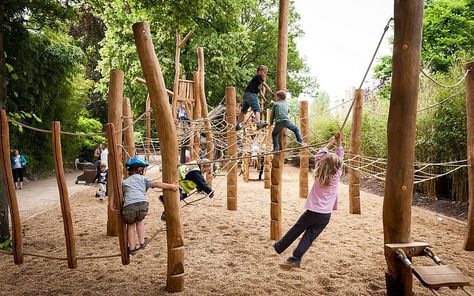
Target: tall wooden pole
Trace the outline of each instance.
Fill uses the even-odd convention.
[[[392,85],[388,123],[388,158],[383,209],[384,243],[406,243],[411,241],[411,210],[413,189],[416,122],[416,116],[419,82],[421,41],[423,20],[423,0],[400,0],[394,2],[394,19],[395,23],[394,30]],[[385,255],[387,264],[386,277],[387,295],[412,295],[412,276],[410,268],[406,268],[399,259],[390,256],[386,251]]]
[[[206,154],[206,158],[212,161],[214,158],[214,147],[212,133],[211,125],[210,121],[208,117],[208,108],[207,101],[205,93],[205,76],[204,55],[203,48],[200,46],[197,50],[198,58],[199,85],[200,95],[202,107],[202,116],[204,119],[206,131],[206,148],[207,152]],[[210,172],[206,173],[206,180],[211,187],[212,185],[212,181],[213,177],[212,172],[212,168]]]
[[[308,185],[309,160],[308,152],[305,148],[300,151],[300,171],[299,180],[300,184],[299,189],[299,196],[302,198],[307,198],[309,190]],[[302,136],[305,143],[309,143],[310,139],[309,129],[308,106],[308,101],[300,101],[300,119]]]
[[[235,130],[236,118],[236,91],[235,87],[226,87],[226,120],[228,124],[227,134],[228,154],[228,158],[233,158],[237,157],[237,135]],[[236,161],[231,161],[227,165],[229,169],[227,175],[227,210],[237,210],[237,172]]]
[[[270,189],[271,187],[271,181],[270,179],[271,171],[272,155],[268,154],[267,153],[264,157],[264,188],[266,189]],[[268,128],[265,146],[266,146],[266,150],[270,151],[272,148],[272,140],[271,135],[273,130],[273,126],[269,126]],[[267,109],[266,120],[269,121],[271,116],[271,109]]]
[[[150,29],[148,23],[144,22],[133,24],[133,30],[138,53],[141,65],[147,82],[147,86],[154,112],[155,120],[160,141],[160,146],[162,154],[162,166],[163,170],[162,177],[163,182],[175,184],[178,179],[178,146],[176,133],[176,129],[169,105],[169,99],[166,89],[164,80],[151,38]],[[166,291],[170,292],[178,292],[184,290],[184,244],[183,239],[184,235],[179,202],[178,192],[171,190],[163,189],[164,201],[164,206],[167,213],[166,218],[168,256],[167,277]]]
[[[270,234],[270,238],[274,240],[280,240],[282,231],[281,222],[281,202],[282,176],[284,165],[284,152],[281,152],[274,155],[272,162],[271,175],[271,211]],[[276,79],[276,84],[277,90],[286,90],[287,63],[288,45],[288,24],[289,0],[280,0],[279,9],[278,45],[277,56]],[[286,148],[286,129],[283,129],[280,134],[280,149],[285,150]]]
[[[474,62],[470,62],[465,65],[465,70],[469,72],[466,77],[466,98],[467,120],[467,150],[468,172],[468,188],[469,200],[468,223],[468,227],[464,245],[464,249],[468,251],[474,251],[474,166],[474,96]]]
[[[151,132],[151,104],[149,96],[147,94],[145,110],[146,108],[146,130],[145,149],[145,158],[147,162],[149,161],[150,153]]]
[[[124,73],[119,70],[111,70],[110,74],[108,106],[108,122],[113,123],[117,131],[121,130],[122,125],[123,85]],[[111,201],[114,197],[114,189],[113,180],[110,182],[108,182],[108,202],[109,206],[108,211],[107,234],[109,236],[117,236],[117,226],[118,228],[117,216],[111,212],[110,207]],[[118,131],[115,135],[116,140],[115,143],[122,143],[122,133]],[[119,159],[121,159],[121,150],[119,150],[118,155]],[[110,153],[109,155],[108,163],[110,163]],[[112,146],[107,149],[111,150]]]
[[[77,262],[75,242],[73,223],[69,199],[69,195],[63,165],[61,141],[60,134],[61,127],[59,121],[52,121],[52,137],[53,155],[53,159],[57,183],[59,192],[61,209],[66,243],[66,247],[68,266],[71,270],[77,268]]]
[[[123,137],[124,149],[126,153],[123,153],[123,175],[126,176],[127,174],[126,165],[125,165],[128,159],[134,156],[136,152],[134,138],[133,114],[131,109],[130,98],[123,98],[123,123],[124,133]]]
[[[176,36],[175,57],[175,73],[173,87],[172,109],[172,115],[174,120],[178,118],[176,113],[177,107],[177,103],[179,88],[180,66],[180,47],[179,45],[181,41],[180,33],[178,29],[176,29]]]
[[[245,136],[242,138],[243,150],[242,154],[244,158],[242,161],[243,179],[245,183],[249,183],[250,169],[249,149],[249,148],[251,141],[250,141],[248,136]]]
[[[352,167],[360,167],[361,139],[362,113],[362,108],[364,93],[363,89],[357,89],[354,94],[355,100],[352,112],[352,117],[351,148],[351,152],[353,155],[353,159],[351,162]],[[353,169],[349,169],[349,209],[351,214],[361,214],[360,197],[360,183],[359,172]]]
[[[201,99],[202,100],[199,83],[200,85],[200,76],[198,71],[193,72],[194,84],[194,89],[195,99],[193,113],[194,129],[191,130],[197,129],[194,132],[193,141],[193,145],[190,145],[191,149],[192,149],[191,154],[191,160],[195,160],[200,158],[200,147],[201,135],[199,127],[199,123],[197,121],[201,119],[202,109]]]
[[[2,171],[3,183],[5,186],[6,195],[10,211],[12,234],[12,242],[14,263],[18,265],[22,264],[24,260],[23,248],[22,231],[20,215],[13,177],[11,161],[9,135],[9,129],[6,111],[2,108],[0,115],[1,117],[0,122],[1,126],[0,133],[1,131],[0,139],[1,167]]]

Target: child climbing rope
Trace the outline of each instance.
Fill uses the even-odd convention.
[[[264,127],[268,124],[260,122],[260,105],[258,99],[258,95],[264,97],[264,93],[265,89],[269,91],[273,97],[274,93],[270,88],[265,82],[268,71],[267,67],[263,65],[257,66],[257,75],[254,76],[249,83],[246,88],[243,95],[243,102],[241,111],[238,117],[238,121],[236,126],[236,130],[240,130],[242,128],[241,124],[247,111],[250,106],[255,114],[256,123],[257,125],[257,130]]]
[[[104,162],[100,162],[99,168],[95,177],[93,181],[92,182],[93,184],[96,180],[99,185],[99,190],[96,192],[95,197],[102,201],[107,194],[107,181],[108,175],[107,166]]]
[[[276,252],[280,254],[285,250],[304,232],[302,237],[292,256],[279,265],[287,269],[300,266],[301,258],[330,221],[331,212],[337,209],[339,179],[342,173],[344,150],[342,146],[341,137],[341,133],[336,133],[320,151],[316,154],[315,158],[316,166],[314,175],[315,179],[311,190],[307,198],[306,205],[306,210],[297,221],[284,236],[281,240],[275,242],[273,246]],[[328,152],[329,148],[336,142],[335,154]]]
[[[146,196],[146,191],[150,188],[159,188],[177,191],[179,187],[175,184],[170,184],[156,181],[154,182],[143,175],[145,167],[149,165],[146,161],[138,157],[133,157],[127,161],[126,166],[128,171],[129,177],[122,182],[124,202],[123,209],[123,216],[124,220],[127,225],[128,251],[130,255],[135,255],[138,250],[146,247],[148,240],[145,236],[144,222],[143,221],[148,212],[148,204]],[[135,232],[137,233],[139,245],[138,248],[135,243]]]
[[[273,147],[273,151],[277,151],[280,150],[279,141],[278,137],[283,128],[287,128],[291,130],[295,135],[297,141],[301,146],[305,145],[298,127],[293,124],[288,117],[289,109],[286,103],[286,95],[285,91],[279,90],[275,95],[276,100],[273,104],[270,121],[270,124],[276,123],[272,133]]]

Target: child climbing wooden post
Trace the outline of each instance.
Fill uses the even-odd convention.
[[[135,146],[134,136],[133,115],[131,108],[130,99],[128,98],[124,98],[123,103],[123,124],[124,132],[123,141],[124,151],[122,159],[123,161],[123,176],[127,175],[126,163],[128,159],[134,156],[136,151]]]
[[[64,170],[63,164],[60,131],[61,129],[59,121],[52,121],[52,136],[53,158],[54,165],[60,200],[61,209],[65,235],[68,266],[71,270],[77,268],[77,261],[76,252],[74,231],[70,205],[69,200],[69,195]]]
[[[383,211],[384,243],[407,243],[411,241],[411,212],[413,189],[417,104],[419,85],[421,42],[423,19],[423,0],[416,0],[408,1],[394,1],[394,18],[395,22],[392,67],[392,84],[388,122],[388,161],[386,175]],[[385,256],[388,268],[385,273],[387,291],[387,295],[413,295],[412,288],[412,274],[410,268],[406,267],[399,259],[386,252]]]
[[[206,158],[212,161],[214,158],[214,149],[212,133],[211,125],[210,121],[208,117],[208,107],[205,92],[205,86],[204,55],[203,48],[199,47],[197,50],[198,58],[199,85],[199,89],[202,108],[202,117],[204,120],[206,132]],[[206,173],[206,180],[210,187],[212,185],[212,181],[213,177],[212,172],[212,168],[211,171]]]
[[[474,167],[473,169],[474,163],[474,62],[470,62],[465,65],[465,71],[469,71],[466,77],[466,98],[467,120],[467,150],[468,172],[468,190],[469,200],[468,223],[468,227],[464,244],[464,249],[467,251],[474,251]]]
[[[124,73],[119,70],[111,70],[110,75],[108,106],[108,122],[113,123],[117,131],[121,130],[122,124],[123,91],[123,85]],[[114,193],[113,188],[114,188],[113,179],[108,183],[108,197],[109,195],[108,204],[109,204],[108,211],[107,232],[107,236],[117,236],[117,230],[118,224],[117,217],[110,209],[110,204],[114,197]],[[116,143],[122,143],[122,131],[115,133]],[[121,153],[120,149],[117,156],[120,161],[121,159]],[[108,163],[111,163],[110,158],[110,152]],[[109,150],[113,149],[109,146]],[[121,177],[121,170],[120,172],[119,171]]]
[[[233,87],[226,87],[226,108],[227,134],[228,158],[235,158],[237,155],[237,137],[235,129],[236,119],[236,89]],[[234,160],[228,163],[227,166],[229,169],[227,175],[227,210],[237,210],[237,172],[236,161]]]
[[[176,132],[176,128],[170,108],[164,80],[151,38],[149,24],[145,22],[141,22],[133,24],[133,30],[138,53],[141,65],[147,82],[147,86],[154,112],[156,126],[161,145],[160,146],[162,154],[162,181],[166,183],[175,183],[178,179],[178,146]],[[184,244],[183,239],[184,235],[181,217],[178,192],[168,189],[163,189],[164,201],[164,206],[167,213],[166,220],[168,256],[167,267],[167,279],[166,290],[169,292],[181,292],[184,288]]]
[[[282,179],[282,174],[284,166],[284,162],[285,152],[280,152],[275,154],[272,161],[271,176],[271,211],[270,234],[270,238],[274,240],[280,239],[282,231],[281,224],[281,201]],[[288,22],[289,0],[280,0],[279,9],[278,45],[276,76],[276,90],[286,90],[287,63],[288,47]],[[280,133],[280,137],[279,141],[281,150],[286,150],[286,129],[284,128]]]
[[[270,189],[271,187],[271,179],[270,181],[271,169],[272,157],[269,153],[264,156],[264,188],[266,189]],[[271,135],[273,130],[273,126],[269,126],[267,132],[265,146],[267,151],[271,150],[272,148],[272,140]],[[271,115],[271,109],[267,109],[266,119],[270,119]]]
[[[199,87],[200,81],[200,76],[198,71],[193,71],[194,83],[194,89],[195,99],[193,113],[193,118],[194,124],[199,124],[195,122],[201,119],[202,110],[200,86]],[[200,145],[201,135],[200,131],[199,126],[194,126],[195,129],[193,139],[193,146],[190,145],[191,149],[192,149],[191,154],[191,160],[196,160],[200,158]]]
[[[307,198],[308,194],[308,181],[309,161],[308,152],[305,148],[300,151],[300,169],[299,180],[300,184],[299,191],[299,196],[302,198]],[[308,101],[305,100],[300,102],[300,118],[301,130],[304,143],[310,143],[309,132],[308,107]]]
[[[6,111],[2,108],[0,115],[1,116],[0,121],[1,126],[0,143],[1,162],[1,166],[4,186],[10,211],[10,216],[12,232],[12,243],[14,263],[18,266],[24,262],[22,231],[20,215],[13,177],[10,150],[9,129]]]
[[[351,146],[352,159],[350,163],[352,167],[359,167],[360,165],[361,140],[360,139],[361,135],[362,115],[362,107],[364,92],[362,89],[356,89],[354,95],[355,100],[352,112],[353,115],[352,120]],[[357,170],[349,168],[349,209],[351,214],[361,214],[360,199],[360,184],[359,173]]]

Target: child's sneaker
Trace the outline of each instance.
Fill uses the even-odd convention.
[[[145,249],[147,245],[149,242],[149,238],[147,237],[144,238],[144,243],[140,244],[139,250],[140,249]]]
[[[301,260],[299,260],[293,257],[289,257],[287,260],[279,264],[282,269],[286,269],[288,270],[294,268],[299,268]]]
[[[304,142],[298,142],[298,144],[302,147],[308,145]]]
[[[241,124],[236,124],[235,126],[235,130],[238,131],[241,129],[242,129],[242,128]]]
[[[128,248],[128,253],[131,257],[132,256],[136,255],[137,251],[137,249],[130,250],[132,249]]]
[[[256,128],[257,126],[257,130],[264,128],[268,126],[268,123],[264,122],[259,122],[258,124],[257,122]]]

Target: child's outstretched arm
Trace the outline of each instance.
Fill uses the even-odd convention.
[[[180,188],[179,187],[177,184],[164,183],[164,182],[155,181],[154,183],[153,181],[153,186],[151,187],[156,188],[167,189],[171,190],[176,191]]]
[[[262,82],[262,84],[266,90],[270,92],[274,98],[275,94],[271,89],[266,82]]]

